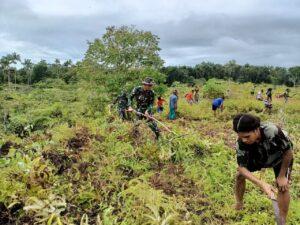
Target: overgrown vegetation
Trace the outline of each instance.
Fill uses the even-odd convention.
[[[2,103],[1,115],[10,114],[1,128],[1,189],[0,193],[1,211],[0,220],[2,224],[32,224],[36,222],[40,224],[224,224],[274,224],[274,219],[270,200],[253,185],[248,184],[245,209],[239,213],[233,210],[233,189],[236,164],[234,147],[235,135],[231,128],[231,119],[236,112],[249,112],[259,115],[265,120],[281,124],[290,134],[294,142],[296,159],[299,155],[299,110],[299,95],[294,96],[285,106],[282,99],[274,99],[274,113],[269,117],[261,112],[263,108],[262,103],[255,100],[249,93],[250,84],[239,85],[231,82],[215,81],[230,91],[229,98],[225,100],[225,111],[214,119],[210,107],[210,99],[201,98],[199,105],[187,105],[182,97],[189,88],[182,85],[177,87],[181,93],[179,105],[180,118],[171,124],[166,118],[166,111],[161,115],[154,115],[181,136],[175,136],[162,129],[162,139],[157,142],[146,125],[140,125],[139,136],[132,136],[132,123],[119,121],[114,110],[110,111],[106,108],[107,99],[96,97],[89,101],[95,90],[85,89],[86,81],[77,84],[60,85],[46,89],[47,83],[42,83],[32,90],[22,86],[17,90],[10,90],[4,86],[0,94]],[[297,182],[299,166],[296,160],[293,176],[294,182],[291,188],[292,200],[289,219],[291,224],[299,224],[300,216],[298,211],[300,187]],[[268,169],[265,173],[257,174],[272,184],[273,172]],[[279,87],[274,93],[281,93],[285,87]],[[299,94],[299,90],[295,89],[291,92]]]

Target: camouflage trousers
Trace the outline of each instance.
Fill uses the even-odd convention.
[[[153,131],[156,137],[156,139],[158,139],[160,135],[160,131],[158,127],[156,122],[152,119],[146,117],[142,115],[137,114],[137,119],[140,120],[144,120],[145,118],[147,126]],[[137,129],[140,124],[139,120],[138,122],[137,120],[134,124],[134,129]],[[146,110],[145,108],[145,110],[137,109],[136,111],[144,114]]]
[[[118,112],[120,119],[125,120],[129,120],[129,116],[126,110],[127,109],[120,109],[122,108],[118,109]]]

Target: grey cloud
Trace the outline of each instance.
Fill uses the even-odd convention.
[[[300,43],[300,14],[296,13],[300,8],[300,3],[296,1],[288,1],[291,7],[286,3],[283,8],[280,1],[269,1],[256,11],[233,13],[226,12],[222,13],[208,12],[195,12],[173,20],[161,20],[153,14],[153,19],[149,18],[136,17],[135,11],[124,6],[124,10],[88,15],[66,16],[55,16],[36,14],[25,2],[16,0],[1,0],[0,7],[0,35],[5,34],[12,39],[9,43],[17,48],[10,51],[20,50],[26,53],[26,57],[31,58],[30,53],[37,57],[42,56],[50,58],[67,57],[74,59],[81,59],[84,55],[87,45],[86,41],[99,37],[104,33],[107,26],[114,25],[115,26],[136,24],[138,29],[148,30],[160,37],[161,57],[169,64],[192,65],[206,61],[210,61],[218,63],[225,63],[233,58],[239,63],[263,64],[288,66],[299,64],[300,53],[299,49]],[[0,49],[0,56],[9,53]],[[275,5],[270,10],[266,10],[271,4]],[[3,38],[0,43],[4,42]]]
[[[278,15],[233,16],[225,15],[206,15],[199,18],[191,16],[177,23],[168,23],[161,25],[152,27],[155,33],[161,37],[161,46],[165,57],[176,58],[176,51],[172,51],[172,49],[183,49],[177,56],[179,58],[192,58],[188,55],[193,54],[195,58],[201,60],[195,63],[199,63],[204,60],[210,60],[214,62],[225,63],[233,58],[244,63],[279,65],[290,66],[298,63],[297,57],[300,57],[299,49],[300,43],[300,15],[287,15],[279,17]],[[192,60],[187,64],[194,64],[196,60]],[[196,50],[199,49],[198,53],[192,49]],[[185,50],[188,46],[189,50]]]
[[[9,34],[9,37],[14,39],[9,41],[12,43],[16,43],[20,41],[28,45],[27,48],[36,47],[43,50],[40,55],[44,58],[57,58],[63,56],[78,60],[78,59],[82,59],[87,48],[87,41],[91,41],[101,36],[104,32],[106,27],[113,24],[117,26],[119,22],[116,18],[116,15],[67,16],[69,17],[60,16],[38,15],[32,11],[29,7],[19,1],[15,0],[13,4],[6,1],[2,2],[0,6],[1,10],[0,25],[2,33]],[[25,51],[28,55],[31,51],[34,56],[38,56],[35,48],[30,50]],[[17,16],[11,17],[10,12],[15,8]],[[16,49],[12,49],[11,51],[25,50],[19,47]],[[5,53],[0,50],[0,54],[4,55]],[[31,58],[33,56],[27,55],[25,56]]]

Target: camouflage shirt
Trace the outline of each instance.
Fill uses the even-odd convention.
[[[261,168],[265,168],[274,167],[278,165],[282,162],[284,152],[290,149],[292,149],[293,145],[289,138],[288,139],[287,133],[275,125],[270,123],[270,124],[261,125],[260,128],[262,138],[260,143],[255,143],[250,145],[244,144],[239,138],[236,144],[237,158],[237,162],[239,166],[248,168],[251,171],[260,170]]]
[[[154,92],[151,90],[144,90],[143,87],[139,86],[135,88],[134,88],[130,96],[130,101],[129,105],[131,105],[134,98],[136,99],[136,104],[138,112],[139,111],[145,111],[147,110],[151,112],[152,107],[154,103]]]
[[[118,110],[124,110],[128,108],[129,100],[127,94],[122,94],[117,97],[115,102],[117,102],[117,106]]]

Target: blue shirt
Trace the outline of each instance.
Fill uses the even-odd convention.
[[[212,103],[213,106],[219,107],[223,104],[224,100],[225,99],[220,98],[216,98],[218,99],[214,99]]]
[[[174,94],[173,93],[170,97],[169,102],[169,107],[171,108],[175,108],[175,107],[177,104],[178,97]]]

